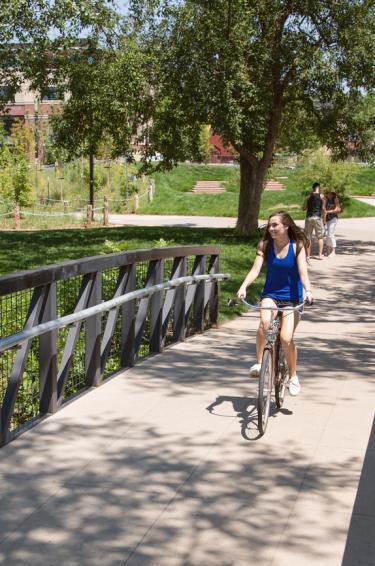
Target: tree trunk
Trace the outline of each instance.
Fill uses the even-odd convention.
[[[247,155],[240,154],[240,190],[238,212],[238,218],[236,228],[236,232],[240,235],[248,235],[254,232],[258,226],[258,220],[266,171],[256,159],[249,159]]]

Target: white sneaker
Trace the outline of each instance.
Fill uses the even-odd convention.
[[[250,369],[250,376],[255,377],[259,377],[261,367],[261,363],[256,363],[252,365]]]
[[[298,376],[294,376],[294,377],[290,379],[288,384],[289,392],[291,396],[296,396],[300,393],[301,389],[301,386],[299,381]]]

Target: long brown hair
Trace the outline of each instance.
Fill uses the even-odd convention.
[[[270,247],[269,243],[272,239],[269,231],[269,227],[270,219],[275,216],[279,216],[282,224],[288,228],[288,234],[289,238],[295,242],[297,246],[296,254],[297,256],[304,246],[306,253],[311,241],[307,237],[303,229],[297,226],[294,221],[288,213],[284,211],[279,211],[270,215],[268,218],[265,236],[263,239],[265,247],[265,254],[266,256]]]

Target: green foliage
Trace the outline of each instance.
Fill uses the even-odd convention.
[[[30,157],[34,150],[35,143],[34,142],[34,135],[32,129],[19,120],[15,120],[12,125],[11,134],[12,148],[12,152],[14,155],[21,156],[26,159]]]
[[[21,205],[29,205],[31,201],[32,186],[28,162],[28,153],[30,148],[29,144],[30,140],[28,129],[21,125],[16,123],[16,125],[12,132],[11,138],[13,143],[10,149],[5,143],[3,132],[0,132],[0,198],[9,204],[15,202]]]
[[[151,77],[154,96],[144,115],[150,118],[149,139],[155,150],[163,154],[167,167],[185,159],[199,158],[199,125],[208,124],[238,151],[241,164],[241,189],[239,203],[239,224],[242,232],[247,233],[256,227],[264,179],[276,147],[288,147],[294,150],[317,145],[317,138],[341,158],[348,150],[348,142],[355,136],[360,148],[365,122],[358,120],[352,110],[360,103],[364,90],[374,88],[374,61],[373,38],[375,19],[369,3],[346,0],[338,3],[325,0],[318,3],[302,2],[239,0],[232,2],[221,0],[214,2],[133,0],[138,32],[143,29],[143,39],[154,65]]]
[[[104,171],[100,170],[100,171],[96,173],[94,180],[94,192],[98,192],[105,184],[106,180],[105,176]],[[89,167],[86,165],[83,170],[83,179],[86,185],[87,186],[88,186],[89,180]]]
[[[199,161],[206,163],[208,163],[210,158],[210,154],[212,147],[209,141],[211,133],[211,129],[210,126],[202,125],[200,133],[199,142],[199,147],[201,156]]]
[[[100,253],[100,255],[104,255],[108,253],[115,253],[123,251],[126,251],[128,248],[128,243],[125,241],[118,242],[107,239],[106,238],[103,245],[103,249]]]
[[[359,166],[351,162],[333,161],[329,154],[323,149],[316,151],[306,152],[301,160],[299,169],[297,175],[301,184],[304,188],[303,193],[310,192],[312,184],[315,181],[320,183],[322,193],[329,191],[336,192],[342,204],[348,203],[348,195],[352,185],[353,178],[358,172]]]
[[[15,201],[22,206],[26,206],[30,204],[31,200],[31,195],[32,187],[29,170],[28,162],[24,157],[20,156],[15,161],[13,167],[13,171],[14,171],[12,179],[13,184],[14,198]]]
[[[9,148],[5,143],[4,136],[3,126],[0,122],[0,198],[5,201],[10,201],[12,198],[12,190],[13,186],[11,174],[12,166],[12,157]]]
[[[87,231],[81,230],[69,230],[33,231],[33,246],[27,245],[31,235],[26,232],[6,232],[2,234],[2,245],[0,249],[0,273],[4,274],[17,270],[27,269],[53,263],[58,263],[67,259],[72,259],[121,251],[125,249],[143,249],[155,247],[154,242],[171,242],[175,245],[219,245],[221,250],[221,271],[231,273],[231,279],[221,284],[220,303],[220,315],[222,319],[232,317],[235,313],[225,305],[227,297],[235,295],[255,256],[255,249],[259,236],[252,238],[235,236],[232,230],[166,227],[129,227],[125,228],[100,228],[90,231],[90,238],[87,237]],[[256,300],[263,283],[261,276],[251,288],[249,294],[249,300]],[[12,254],[7,253],[9,249],[15,250]]]
[[[152,248],[153,247],[161,248],[171,246],[175,245],[173,240],[165,240],[164,238],[160,238],[156,240],[153,240],[152,244],[153,244]]]

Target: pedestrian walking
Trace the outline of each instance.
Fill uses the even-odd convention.
[[[328,257],[333,257],[336,253],[336,242],[335,233],[338,221],[338,215],[342,210],[339,199],[335,191],[327,191],[325,195],[325,222],[327,229],[326,241],[327,249],[327,253]]]
[[[307,249],[307,259],[309,259],[311,254],[311,240],[314,232],[318,242],[318,259],[323,259],[324,257],[323,253],[324,239],[324,226],[323,219],[325,215],[325,203],[323,198],[320,193],[320,183],[314,182],[311,193],[304,198],[303,209],[306,210],[305,229],[306,235],[310,242],[310,243]]]

